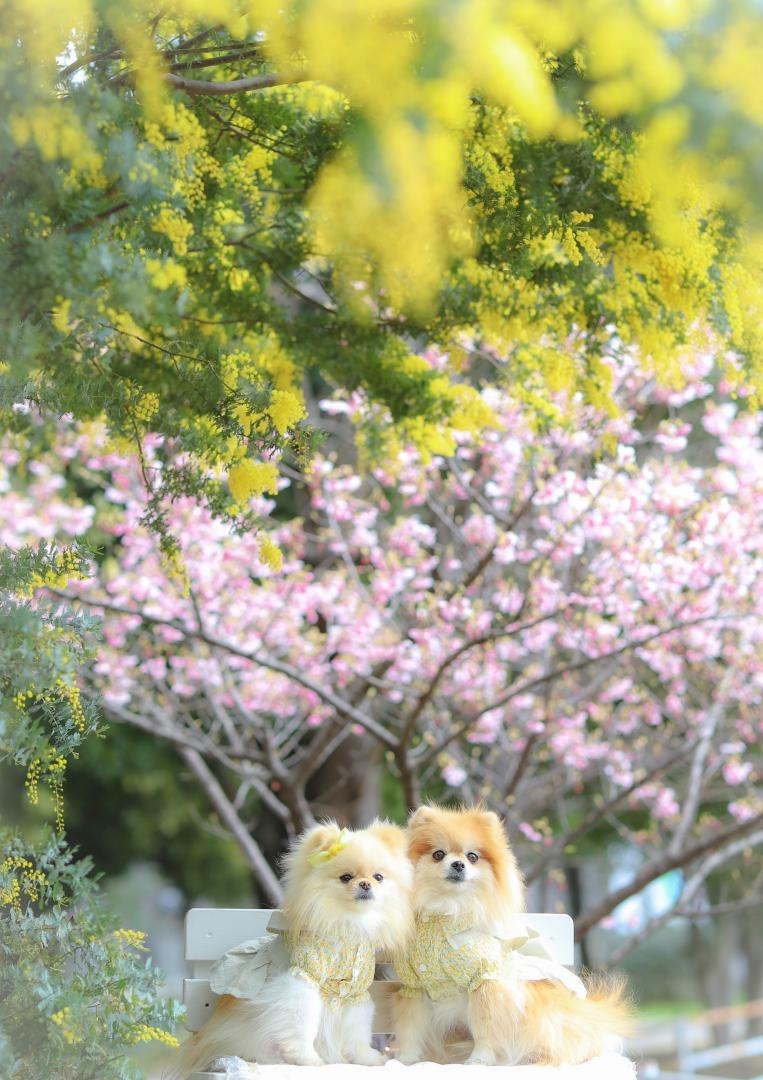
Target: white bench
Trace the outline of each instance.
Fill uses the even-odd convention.
[[[265,934],[276,912],[265,909],[220,909],[196,908],[188,911],[185,921],[185,956],[192,966],[192,976],[184,980],[183,998],[186,1009],[186,1027],[193,1032],[199,1030],[212,1012],[217,999],[209,984],[209,974],[212,963],[221,958],[226,951],[245,941]],[[574,964],[574,932],[572,919],[567,914],[529,914],[524,917],[528,925],[535,929],[551,943],[558,960],[569,967]],[[377,980],[372,987],[372,995],[376,1006],[374,1028],[376,1034],[390,1033],[386,996],[397,984],[393,982]],[[190,1080],[219,1080],[220,1074],[210,1073],[195,1073]]]

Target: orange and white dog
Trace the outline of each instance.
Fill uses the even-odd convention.
[[[447,1041],[470,1036],[474,1044],[468,1063],[493,1065],[526,1063],[577,1064],[616,1048],[629,1026],[629,1011],[620,982],[587,979],[585,984],[551,960],[533,960],[517,952],[517,930],[525,907],[524,882],[498,816],[480,808],[452,810],[428,806],[415,811],[408,824],[408,851],[414,867],[413,895],[415,930],[395,961],[401,985],[394,999],[395,1027],[402,1062],[447,1061]]]

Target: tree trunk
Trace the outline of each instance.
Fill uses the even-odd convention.
[[[690,949],[702,997],[708,1008],[717,1008],[731,1004],[734,996],[734,963],[738,939],[737,927],[738,921],[735,916],[718,916],[711,932],[704,934],[696,922],[692,922],[690,928]],[[731,1036],[728,1024],[714,1025],[714,1037],[717,1043],[728,1042]]]
[[[741,946],[746,959],[746,1000],[753,1001],[763,999],[763,918],[759,907],[755,906],[743,912],[740,919]],[[749,1019],[747,1026],[747,1037],[763,1036],[763,1017]]]
[[[307,794],[316,818],[333,818],[342,824],[354,827],[366,827],[381,813],[381,748],[378,741],[367,735],[352,735],[327,760],[310,781]]]
[[[564,869],[568,889],[570,913],[574,922],[582,909],[582,884],[580,871],[578,866],[573,864],[567,864]],[[578,943],[580,954],[580,960],[584,968],[592,967],[587,936],[583,937]]]

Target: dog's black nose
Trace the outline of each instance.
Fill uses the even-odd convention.
[[[461,861],[455,861],[451,863],[451,870],[455,871],[459,873],[463,872],[465,869],[465,864]]]
[[[370,882],[366,880],[361,880],[358,884],[360,889],[366,891],[370,891],[372,886]]]

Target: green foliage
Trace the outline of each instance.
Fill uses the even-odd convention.
[[[101,729],[96,703],[82,700],[75,678],[79,666],[95,654],[98,620],[62,610],[53,602],[24,600],[39,585],[59,586],[82,571],[87,554],[80,546],[57,550],[43,544],[38,548],[0,553],[0,761],[12,761],[25,770],[26,797],[36,804],[41,783],[50,789],[55,819],[55,834],[48,829],[43,841],[30,845],[19,832],[0,831],[0,1074],[7,1080],[44,1076],[50,1080],[122,1080],[137,1075],[127,1058],[131,1045],[151,1039],[174,1042],[165,1026],[175,1021],[176,1006],[157,997],[161,977],[130,942],[142,947],[141,935],[115,933],[100,903],[89,860],[77,858],[64,837],[63,779],[68,761],[77,755],[84,740]]]
[[[128,1059],[129,1048],[137,1043],[155,1039],[174,1045],[174,1039],[164,1029],[178,1018],[176,1004],[158,999],[160,975],[143,956],[144,947],[141,934],[113,930],[100,906],[88,860],[75,860],[62,838],[52,838],[35,850],[4,834],[5,858],[0,867],[0,1072],[6,1080],[28,1080],[39,1077],[48,1080],[124,1080],[139,1075]]]
[[[543,422],[558,389],[579,390],[595,404],[612,400],[600,365],[612,328],[651,357],[658,376],[677,382],[682,356],[713,326],[737,352],[756,386],[762,360],[758,175],[755,5],[673,6],[562,0],[553,19],[539,1],[514,7],[470,0],[453,13],[434,0],[370,0],[338,14],[331,0],[248,6],[216,0],[206,8],[176,0],[154,15],[141,4],[81,0],[52,21],[37,0],[10,0],[0,44],[0,158],[6,163],[0,176],[0,409],[31,398],[47,413],[107,418],[111,435],[139,449],[146,432],[158,432],[194,456],[184,465],[146,472],[150,521],[172,555],[173,540],[164,526],[163,496],[204,498],[218,516],[244,516],[222,477],[244,458],[308,460],[312,436],[299,430],[304,380],[320,376],[328,387],[364,388],[407,440],[440,453],[454,430],[484,428],[492,418],[471,391],[485,381],[510,381]],[[422,342],[436,344],[445,358],[438,370],[410,358]],[[239,76],[256,80],[242,93],[223,89]]]
[[[181,888],[189,900],[202,896],[226,906],[251,897],[251,877],[235,841],[221,828],[196,785],[190,784],[178,766],[177,754],[169,746],[126,725],[112,725],[105,738],[89,740],[68,770],[66,808],[67,832],[73,843],[91,856],[101,872],[110,875],[122,874],[133,862],[155,862],[163,873]],[[104,831],[103,819],[113,823]],[[92,814],[93,806],[99,807],[99,815]]]
[[[61,585],[71,576],[77,576],[85,564],[85,549],[76,545],[58,552],[43,544],[37,549],[23,548],[16,552],[0,550],[0,758],[10,758],[25,767],[37,759],[65,758],[76,751],[85,736],[99,728],[94,703],[81,700],[75,681],[76,673],[83,662],[94,656],[99,620],[86,613],[73,613],[49,600],[39,600],[33,605],[22,598],[41,584]]]

